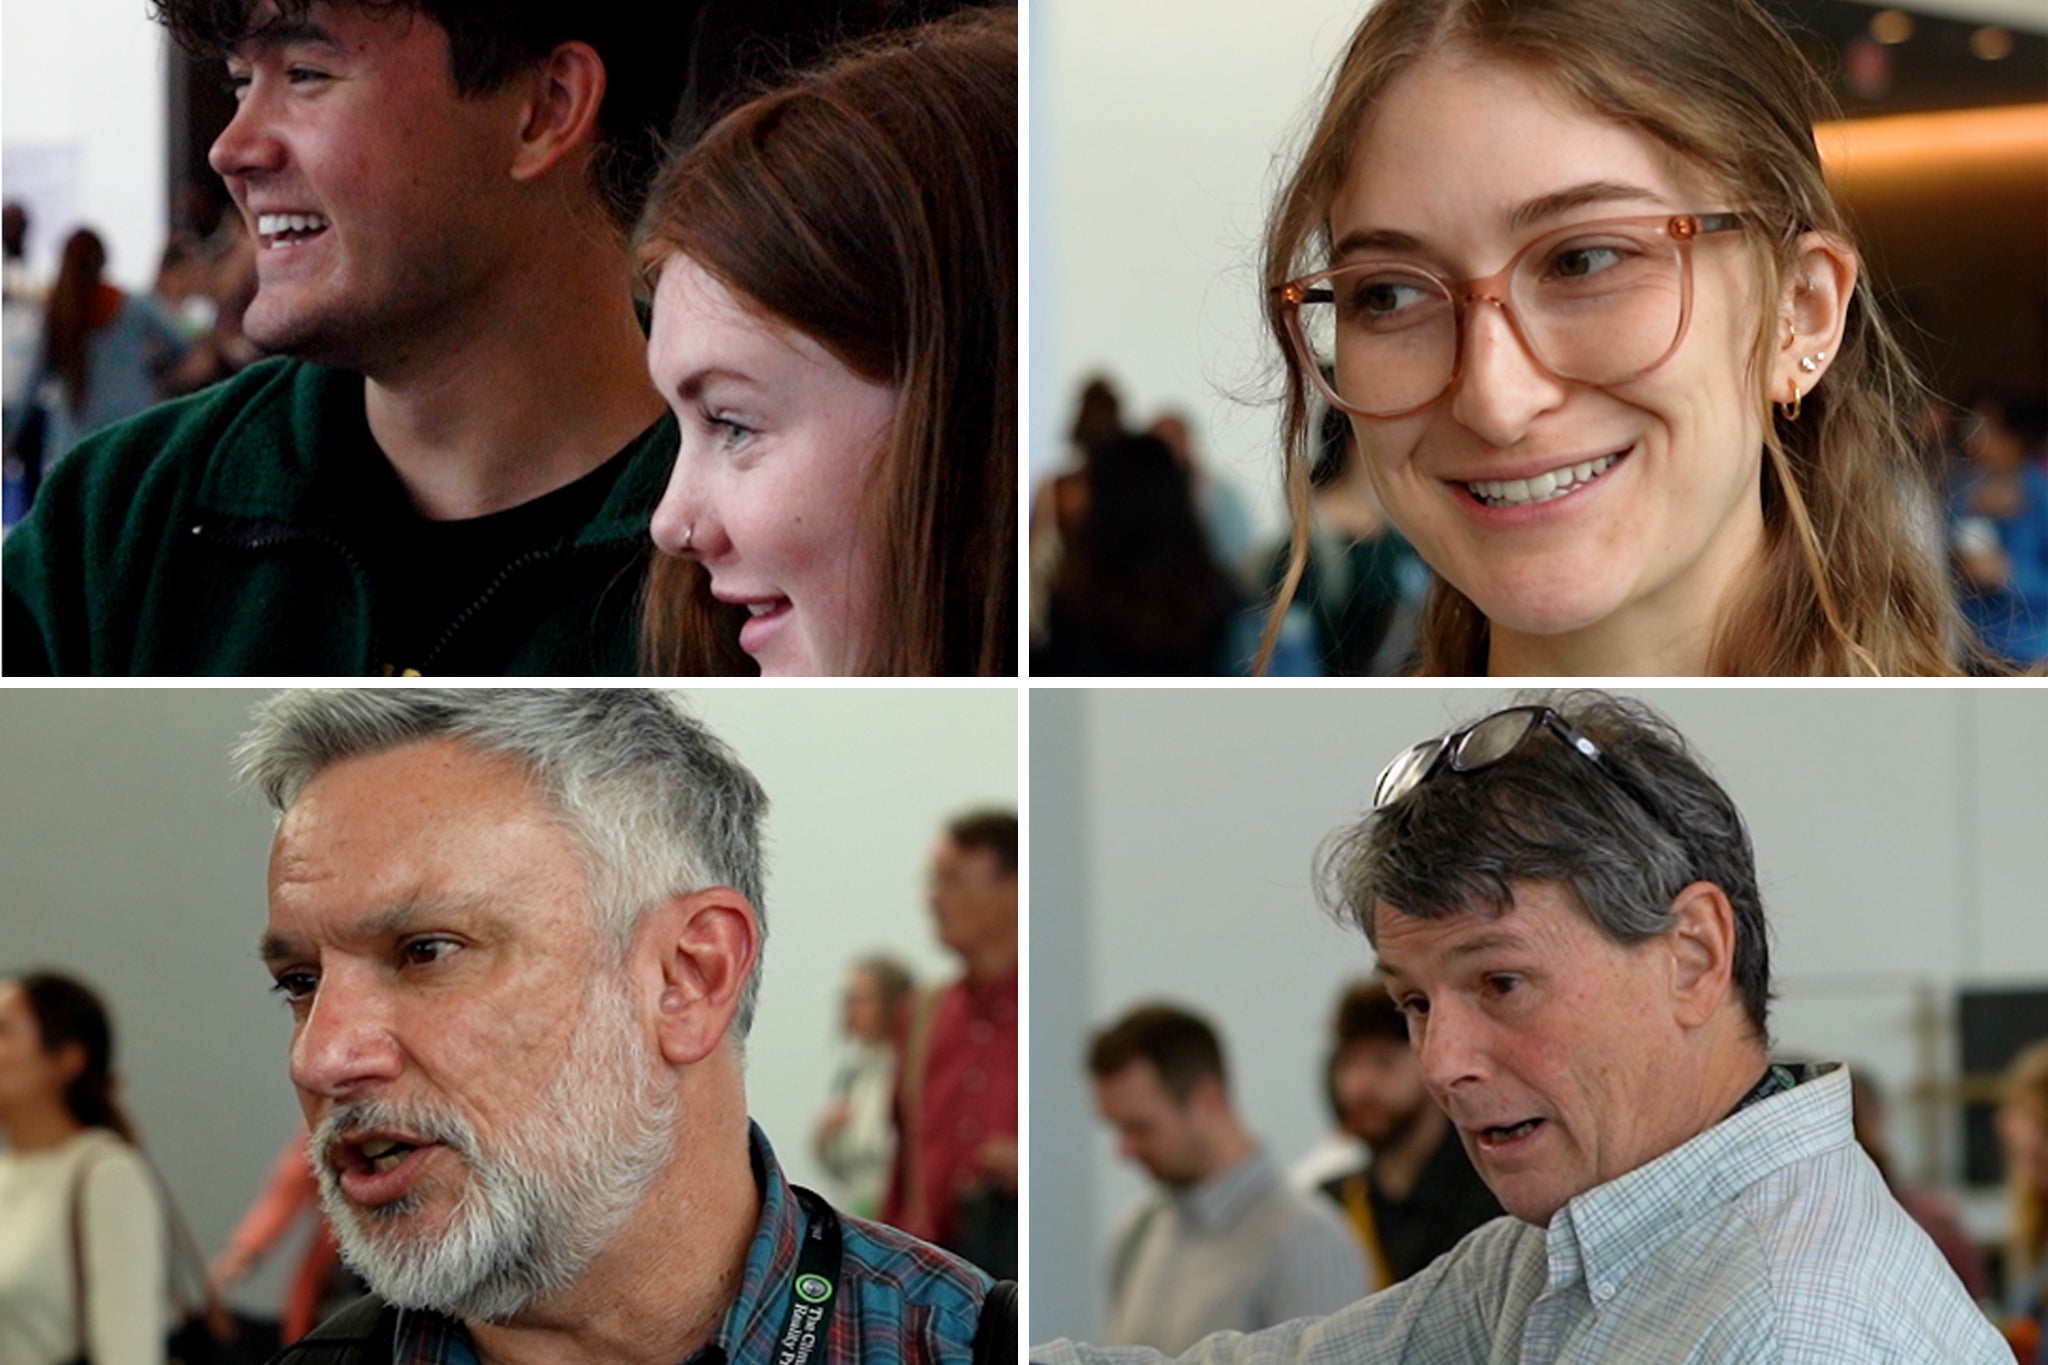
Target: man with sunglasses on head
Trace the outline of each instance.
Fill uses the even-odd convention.
[[[1628,1363],[1944,1361],[1996,1365],[2010,1354],[1853,1140],[1848,1072],[1771,1063],[1767,929],[1749,836],[1736,806],[1668,722],[1640,702],[1583,692],[1510,708],[1403,751],[1381,775],[1371,812],[1327,840],[1319,866],[1326,904],[1374,945],[1380,975],[1406,1016],[1427,1086],[1506,1212],[1411,1279],[1327,1318],[1299,1320],[1255,1335],[1212,1335],[1181,1358],[1203,1362]],[[1046,1365],[1147,1358],[1063,1342],[1033,1352]]]

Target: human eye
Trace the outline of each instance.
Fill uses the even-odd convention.
[[[318,83],[331,79],[331,73],[312,67],[300,64],[293,64],[286,69],[286,77],[293,85],[305,85]]]
[[[251,74],[248,69],[230,65],[225,73],[222,84],[222,89],[238,102],[244,98],[251,82]]]
[[[1521,978],[1511,973],[1489,973],[1482,980],[1482,984],[1487,993],[1497,999],[1513,994],[1522,984]]]
[[[755,429],[731,414],[720,410],[706,408],[700,410],[700,419],[704,427],[715,439],[721,449],[729,451],[739,449],[756,433]]]
[[[1428,1015],[1428,1001],[1426,997],[1412,993],[1396,997],[1394,1002],[1399,1010],[1412,1022]]]
[[[1605,285],[1625,283],[1637,279],[1657,258],[1650,243],[1623,229],[1605,229],[1568,237],[1540,253],[1538,280],[1544,283],[1571,285],[1595,282]]]
[[[399,945],[398,954],[401,967],[420,967],[431,966],[443,961],[462,945],[455,939],[442,935],[424,935],[403,940]]]
[[[1353,325],[1382,330],[1413,323],[1429,313],[1429,305],[1441,297],[1439,292],[1427,278],[1412,272],[1397,270],[1361,271],[1334,291],[1340,319]]]
[[[1591,277],[1613,268],[1623,260],[1626,254],[1622,248],[1610,245],[1589,245],[1570,245],[1551,254],[1548,270],[1552,276],[1563,279],[1581,279]]]
[[[274,974],[271,992],[281,999],[296,1012],[309,1003],[317,986],[318,976],[308,968],[290,967],[277,970]]]

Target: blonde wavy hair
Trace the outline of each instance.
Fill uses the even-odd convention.
[[[1908,417],[1923,391],[1877,306],[1867,273],[1859,272],[1839,353],[1822,385],[1806,396],[1796,422],[1773,413],[1766,361],[1777,339],[1776,299],[1796,262],[1799,236],[1816,230],[1849,240],[1844,218],[1827,188],[1812,129],[1833,107],[1825,87],[1785,34],[1752,0],[1379,0],[1360,27],[1334,73],[1322,113],[1268,220],[1263,273],[1269,299],[1273,288],[1327,263],[1329,215],[1362,126],[1389,82],[1420,59],[1447,50],[1512,59],[1541,69],[1588,109],[1651,136],[1721,188],[1759,230],[1743,234],[1763,287],[1750,366],[1766,447],[1759,490],[1766,529],[1765,564],[1716,630],[1708,671],[1723,675],[1944,675],[1959,672],[1968,639],[1938,548],[1917,525],[1940,508],[1934,475],[1913,442]],[[1291,561],[1268,622],[1260,658],[1262,670],[1305,564],[1315,408],[1309,375],[1289,344],[1285,316],[1270,306],[1269,323],[1286,367],[1283,418],[1285,486],[1293,524]],[[1466,596],[1438,577],[1424,609],[1420,672],[1451,675],[1486,672],[1488,620]]]
[[[2011,1162],[2007,1180],[2013,1221],[2008,1254],[2009,1276],[2029,1274],[2048,1260],[2048,1190],[2032,1182],[2021,1162]],[[2048,1141],[2048,1040],[2042,1040],[2023,1050],[2013,1062],[2005,1079],[2004,1105],[2031,1110],[2044,1131],[2041,1141]]]

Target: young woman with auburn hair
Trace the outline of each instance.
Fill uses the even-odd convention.
[[[681,425],[681,451],[652,529],[662,553],[650,575],[643,624],[643,666],[652,673],[999,675],[1016,673],[1016,13],[975,11],[866,44],[727,115],[662,173],[642,225],[641,263],[656,280],[649,369]]]
[[[1285,481],[1294,521],[1293,566],[1266,634],[1268,651],[1305,556],[1310,445],[1324,403],[1349,414],[1382,504],[1436,574],[1423,627],[1421,671],[1433,674],[1940,674],[1956,672],[1969,652],[1931,523],[1940,505],[1905,424],[1919,387],[1881,314],[1824,177],[1812,127],[1830,108],[1823,83],[1755,0],[1381,0],[1356,32],[1268,226],[1264,270],[1271,329],[1285,361]]]

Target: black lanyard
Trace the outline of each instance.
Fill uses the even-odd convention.
[[[837,1292],[842,1260],[842,1231],[838,1215],[826,1201],[805,1188],[790,1186],[806,1216],[806,1226],[800,1246],[791,1289],[789,1309],[775,1343],[774,1365],[805,1365],[815,1357],[821,1360],[834,1300]]]

